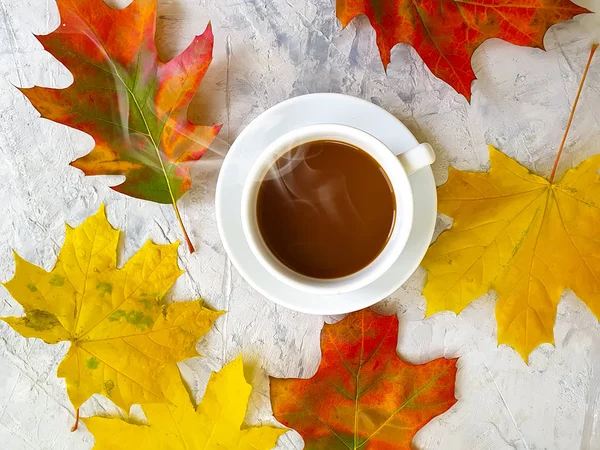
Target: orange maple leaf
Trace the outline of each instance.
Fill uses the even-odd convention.
[[[283,424],[298,431],[304,439],[307,449],[322,449],[409,450],[411,441],[417,431],[433,418],[449,409],[456,401],[454,394],[456,371],[456,360],[438,359],[422,365],[411,365],[403,362],[396,354],[398,323],[397,316],[381,316],[367,309],[350,315],[337,324],[325,325],[321,336],[322,360],[317,373],[310,379],[283,379],[271,378],[271,399],[274,415]]]

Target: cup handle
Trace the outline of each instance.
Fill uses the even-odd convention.
[[[398,157],[407,174],[410,175],[420,169],[430,165],[435,161],[435,154],[433,149],[429,143],[423,143],[405,152],[398,155]]]

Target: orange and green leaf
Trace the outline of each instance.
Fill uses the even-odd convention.
[[[543,37],[550,26],[589,11],[566,0],[459,0],[455,1],[439,0],[337,0],[337,16],[345,27],[356,15],[365,14],[377,32],[377,43],[385,66],[389,65],[391,49],[398,43],[407,43],[412,45],[435,76],[450,84],[456,91],[470,99],[472,81],[476,78],[471,66],[472,53],[488,38],[499,38],[517,45],[543,48]]]
[[[61,23],[52,34],[37,37],[44,47],[73,73],[74,81],[66,90],[37,87],[22,90],[43,117],[88,133],[95,139],[93,152],[71,163],[88,175],[125,175],[125,181],[112,189],[129,196],[174,206],[177,217],[181,221],[176,202],[191,186],[190,165],[202,157],[220,130],[220,126],[199,126],[189,122],[187,108],[212,60],[213,36],[210,25],[202,35],[196,37],[185,51],[169,62],[159,61],[155,44],[156,0],[134,0],[132,4],[121,10],[112,9],[101,0],[58,0]],[[194,250],[183,228],[188,246]]]
[[[417,431],[433,418],[447,411],[456,401],[454,394],[456,371],[456,360],[438,359],[422,365],[411,365],[402,361],[396,354],[398,323],[397,316],[382,316],[368,310],[364,310],[351,314],[335,325],[325,325],[321,336],[322,360],[317,372],[311,379],[283,379],[271,378],[271,401],[275,417],[283,424],[298,431],[304,439],[307,450],[331,450],[356,449],[375,450],[410,449],[410,443]]]

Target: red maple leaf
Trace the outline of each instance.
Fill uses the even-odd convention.
[[[454,89],[470,100],[472,82],[475,78],[471,65],[472,54],[485,40],[496,37],[517,45],[529,46],[543,49],[543,38],[548,28],[552,25],[572,18],[576,15],[591,12],[566,0],[337,0],[337,15],[344,27],[357,15],[366,14],[377,33],[377,42],[385,68],[389,64],[391,48],[398,43],[407,43],[412,45],[435,76],[450,84]]]

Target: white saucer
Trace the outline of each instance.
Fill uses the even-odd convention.
[[[245,279],[259,292],[274,302],[294,310],[306,313],[327,315],[348,313],[368,307],[390,295],[408,279],[419,265],[431,241],[436,220],[436,188],[432,172],[429,167],[422,169],[410,176],[414,202],[414,222],[408,242],[400,257],[386,273],[369,285],[350,293],[333,295],[313,295],[291,288],[274,277],[265,270],[254,256],[245,239],[241,219],[241,195],[248,171],[260,153],[272,142],[284,133],[300,127],[322,123],[336,123],[355,127],[372,134],[388,146],[394,153],[399,154],[416,146],[418,142],[408,129],[395,117],[378,106],[359,98],[338,94],[311,94],[284,101],[263,113],[244,129],[228,152],[222,166],[216,187],[216,205],[217,223],[223,244],[233,264]]]

